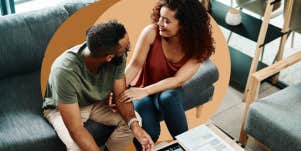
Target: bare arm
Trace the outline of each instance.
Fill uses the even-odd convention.
[[[136,76],[141,69],[145,61],[150,48],[150,46],[153,42],[155,38],[156,34],[156,26],[152,24],[144,28],[138,39],[132,56],[130,61],[125,70],[126,78],[126,85],[129,85],[131,81],[133,81]]]
[[[92,136],[83,125],[81,118],[80,111],[78,103],[69,104],[65,104],[60,102],[58,104],[58,108],[62,116],[64,122],[70,134],[73,139],[79,146],[83,151],[100,151],[100,150],[93,137]]]
[[[150,95],[167,90],[182,86],[184,83],[186,81],[192,77],[200,66],[200,64],[198,61],[194,59],[190,59],[179,69],[175,75],[175,76],[164,79],[158,82],[143,88],[131,88],[125,91],[121,96],[119,100],[121,102],[129,102],[133,100],[138,100],[146,96]]]
[[[115,100],[117,99],[113,99],[114,103],[116,103],[117,107],[118,110],[125,121],[128,122],[133,118],[135,118],[135,112],[134,114],[133,104],[131,103],[123,103],[116,101]],[[122,78],[114,81],[114,87],[113,92],[114,90],[114,95],[117,97],[123,92],[126,90],[125,80],[126,79]],[[136,124],[138,124],[137,122]]]
[[[154,144],[150,136],[139,126],[138,122],[135,122],[130,125],[132,132],[134,136],[139,142],[141,144],[144,151],[149,151],[153,150],[153,146]],[[128,123],[131,119],[136,117],[134,112],[133,103],[131,102],[127,103],[116,101],[117,108],[124,120]],[[114,92],[117,97],[126,89],[125,81],[125,77],[121,79],[115,80],[114,85]]]

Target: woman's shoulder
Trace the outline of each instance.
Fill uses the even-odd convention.
[[[145,40],[146,41],[149,43],[153,43],[157,35],[157,25],[153,24],[149,24],[151,25],[147,25],[143,30],[142,33]]]
[[[155,33],[157,32],[157,25],[153,24],[150,24],[148,25],[143,29],[148,32]]]

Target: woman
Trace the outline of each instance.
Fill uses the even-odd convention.
[[[181,87],[184,82],[192,77],[202,62],[210,57],[214,52],[213,39],[211,33],[211,28],[208,14],[202,4],[197,0],[160,0],[153,9],[152,18],[152,24],[148,25],[142,32],[138,40],[130,62],[125,71],[127,84],[131,84],[134,86],[125,91],[118,100],[124,102],[134,101],[135,110],[142,116],[142,126],[150,135],[155,143],[160,134],[160,120],[164,119],[170,133],[173,137],[188,130],[187,122],[182,103],[184,98],[183,91]],[[136,148],[140,151],[140,145],[136,142]]]

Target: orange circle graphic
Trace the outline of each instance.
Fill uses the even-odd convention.
[[[41,73],[41,89],[43,96],[44,94],[52,62],[60,55],[60,54],[69,48],[82,42],[85,40],[85,32],[90,26],[96,23],[104,22],[111,19],[115,19],[124,24],[129,34],[132,47],[134,47],[138,37],[143,28],[150,23],[150,15],[152,8],[154,5],[154,1],[149,0],[145,1],[137,0],[101,0],[79,10],[64,22],[56,32],[52,38],[47,48],[43,61]],[[211,22],[216,51],[214,55],[210,58],[216,65],[219,71],[219,80],[214,84],[215,88],[214,94],[212,100],[202,106],[201,117],[197,119],[193,116],[187,116],[190,129],[206,121],[216,112],[222,101],[227,91],[230,77],[230,59],[229,52],[226,41],[219,27],[212,17]],[[194,110],[190,110],[185,113],[188,114],[195,114]]]

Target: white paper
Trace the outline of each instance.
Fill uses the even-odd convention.
[[[188,131],[177,136],[176,137],[177,140],[190,151],[234,151],[234,150],[230,145],[225,142],[218,136],[209,128],[205,125],[201,125]]]

